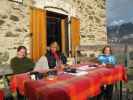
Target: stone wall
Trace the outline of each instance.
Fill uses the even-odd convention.
[[[19,45],[23,45],[27,47],[29,52],[31,42],[31,38],[29,30],[29,12],[28,7],[21,4],[20,4],[6,0],[0,0],[0,8],[1,6],[0,13],[0,64],[4,64],[9,63],[10,58],[11,58],[16,55],[16,49]]]
[[[105,4],[105,0],[73,0],[74,4],[75,5],[76,5],[78,13],[77,13],[80,19],[81,25],[80,24],[81,28],[81,45],[98,45],[102,44],[100,45],[106,44],[107,40],[106,27],[106,17]]]
[[[81,27],[80,28],[81,38],[80,45],[95,45],[106,44],[106,38],[107,40],[106,31],[106,27],[105,4],[105,0],[33,0],[31,5],[36,7],[44,9],[61,13],[68,15],[69,19],[71,16],[75,16],[79,18],[80,20]],[[11,58],[16,55],[16,49],[19,45],[23,45],[27,47],[28,49],[28,53],[30,53],[31,40],[31,36],[29,30],[29,7],[25,4],[24,5],[13,2],[6,0],[0,0],[0,8],[1,6],[0,13],[0,64],[8,64]],[[31,3],[31,0],[24,0],[24,4],[25,3]],[[61,8],[59,9],[54,9],[56,8]]]

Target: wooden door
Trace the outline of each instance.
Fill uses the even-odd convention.
[[[32,36],[32,52],[31,56],[32,54],[32,58],[35,62],[36,61],[46,52],[46,43],[47,45],[46,36],[46,26],[47,28],[46,23],[46,11],[42,9],[35,8],[31,8],[31,16],[30,29]]]

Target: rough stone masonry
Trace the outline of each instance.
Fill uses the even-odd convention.
[[[27,47],[28,49],[28,53],[30,53],[31,41],[31,36],[29,28],[30,16],[30,12],[29,5],[32,5],[30,4],[21,4],[17,3],[7,0],[0,0],[0,8],[1,6],[0,13],[0,65],[7,64],[9,64],[10,59],[14,56],[16,55],[16,49],[19,45],[23,45]],[[62,8],[67,10],[71,9],[70,10],[69,14],[71,15],[75,14],[80,20],[80,28],[81,38],[80,45],[91,45],[102,44],[106,44],[107,37],[106,32],[106,25],[105,6],[105,0],[45,0],[46,4],[41,3],[40,6],[36,6],[41,8],[42,7],[44,8],[45,5],[50,6]],[[33,0],[35,6],[44,0]],[[32,1],[30,0],[24,0],[25,2],[28,1]],[[31,3],[29,2],[28,2],[26,3]]]

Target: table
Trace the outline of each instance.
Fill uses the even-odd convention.
[[[0,92],[0,100],[4,100],[4,93],[1,89]]]
[[[13,92],[17,92],[17,89],[21,95],[24,95],[24,83],[29,80],[30,80],[30,78],[27,73],[23,73],[21,74],[13,75],[11,78],[11,80],[9,84],[11,92],[12,91]]]
[[[77,77],[70,76],[72,75],[67,75],[63,74],[63,75],[58,76],[58,78],[54,80],[49,80],[45,79],[36,81],[30,81],[25,83],[25,93],[29,100],[83,100],[87,99],[87,96],[94,96],[99,94],[100,92],[100,88],[101,82],[100,77],[98,77],[95,75],[90,75],[90,77],[87,76],[89,75]],[[33,92],[31,94],[31,90],[35,92]]]
[[[99,94],[100,92],[100,87],[105,84],[112,84],[122,80],[126,81],[127,79],[126,74],[126,70],[124,66],[122,65],[118,65],[114,68],[112,68],[100,67],[90,71],[88,71],[88,74],[83,76],[75,76],[67,74],[66,73],[58,75],[57,79],[53,80],[49,80],[45,79],[39,80],[34,81],[29,79],[29,78],[26,74],[16,75],[14,79],[15,79],[15,89],[18,88],[19,92],[27,96],[29,100],[85,100],[90,96],[95,96]]]

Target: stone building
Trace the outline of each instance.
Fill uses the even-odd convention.
[[[0,8],[1,6],[0,13],[0,64],[9,64],[10,59],[14,56],[16,55],[16,49],[19,45],[23,45],[27,47],[29,56],[30,56],[31,52],[32,44],[32,39],[33,35],[31,34],[30,27],[30,19],[31,9],[33,8],[37,8],[48,11],[62,14],[63,15],[67,16],[68,20],[68,22],[71,22],[70,18],[72,17],[76,17],[80,22],[80,46],[97,45],[103,45],[107,43],[106,27],[105,0],[0,0]],[[67,34],[71,34],[71,28],[69,24],[68,27]],[[67,39],[71,39],[71,36],[70,38]],[[71,42],[71,40],[68,41]]]

